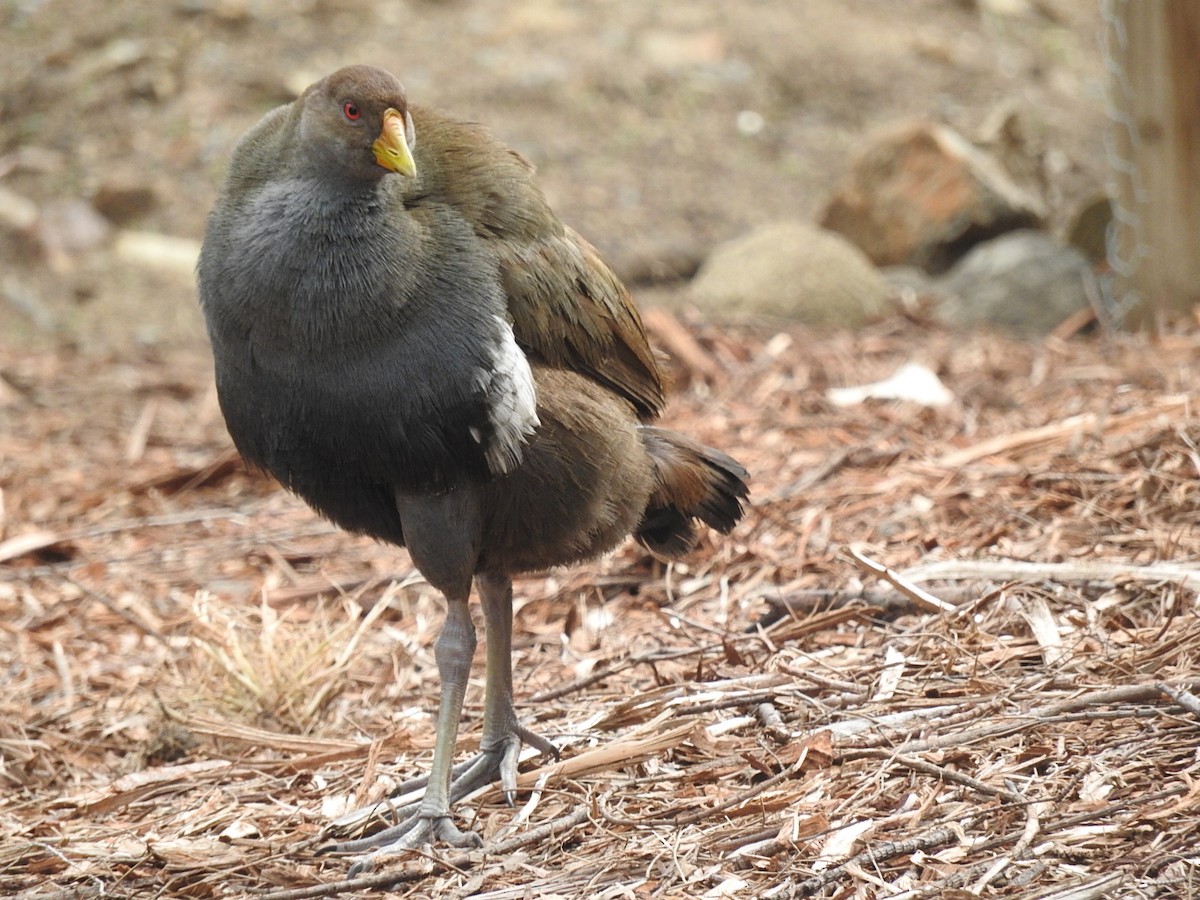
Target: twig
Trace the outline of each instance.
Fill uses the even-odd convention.
[[[723,371],[713,358],[712,354],[704,350],[693,335],[692,330],[686,327],[670,312],[660,307],[647,307],[642,314],[645,326],[666,348],[669,353],[682,362],[685,366],[701,376],[710,383],[719,382],[724,376]]]
[[[1090,810],[1060,819],[1048,824],[1040,823],[1042,834],[1052,834],[1058,831],[1091,822],[1142,806],[1188,793],[1187,785],[1179,784],[1155,793],[1131,798],[1111,805]],[[977,853],[990,851],[1019,839],[1024,835],[1028,827],[1028,823],[1019,831],[1010,831],[977,844],[972,848]]]
[[[909,756],[896,754],[883,749],[878,749],[865,752],[861,756],[881,758],[921,773],[931,775],[944,781],[958,784],[982,794],[1001,798],[1012,803],[1025,804],[1028,800],[1021,795],[1008,789],[995,787],[963,773],[953,771],[924,760]]]
[[[985,889],[1007,868],[1012,864],[1012,857],[1006,855],[1000,857],[986,867],[986,871],[973,882],[968,890],[970,894],[977,896],[982,894]]]
[[[687,717],[663,730],[626,738],[586,751],[575,756],[546,764],[536,769],[521,773],[517,777],[517,787],[522,790],[528,790],[537,786],[543,777],[558,779],[574,778],[605,771],[621,766],[631,765],[672,748],[686,740],[703,727],[699,719],[694,717]]]
[[[70,577],[65,577],[63,580],[72,585],[125,621],[165,646],[171,646],[164,635],[151,625],[143,621],[128,610],[122,608],[104,595]]]
[[[791,483],[783,486],[764,499],[756,502],[757,506],[789,500],[819,484],[836,473],[848,463],[857,448],[844,448],[833,453],[817,466],[806,471],[802,476]]]
[[[948,560],[920,565],[903,570],[899,575],[910,582],[951,581],[974,579],[997,581],[1030,581],[1085,582],[1109,584],[1133,580],[1145,582],[1172,582],[1200,591],[1200,566],[1193,564],[1157,563],[1141,565],[1116,561],[1096,560],[1050,563],[990,559],[986,560]]]
[[[989,456],[1015,451],[1021,451],[1037,446],[1065,442],[1084,432],[1094,432],[1103,422],[1107,430],[1111,432],[1147,423],[1161,416],[1184,412],[1195,400],[1186,395],[1164,396],[1149,407],[1122,414],[1103,417],[1096,413],[1082,413],[1057,422],[987,439],[969,447],[947,453],[931,461],[932,465],[948,468],[958,468]]]
[[[1087,883],[1036,895],[1035,900],[1098,900],[1102,898],[1115,896],[1114,892],[1126,879],[1126,873],[1113,873],[1102,876]]]
[[[1011,855],[1014,859],[1021,858],[1026,854],[1041,830],[1041,817],[1042,813],[1049,811],[1053,808],[1053,804],[1048,801],[1039,801],[1028,805],[1026,823],[1020,838],[1014,846]]]
[[[128,436],[126,445],[125,458],[126,463],[133,464],[139,461],[143,457],[150,433],[159,408],[160,402],[158,398],[152,397],[145,401],[137,419]]]
[[[1070,699],[1042,705],[1023,712],[1015,712],[1006,718],[959,731],[945,733],[926,739],[909,741],[894,747],[894,752],[910,754],[951,746],[962,747],[988,738],[1021,731],[1031,727],[1043,725],[1056,717],[1070,714],[1095,712],[1094,707],[1154,701],[1163,697],[1162,683],[1139,684],[1083,693]],[[878,751],[874,748],[851,748],[839,754],[839,760],[851,760],[857,758],[874,758]],[[1200,681],[1188,680],[1179,684],[1193,689]]]
[[[600,670],[592,672],[561,687],[542,692],[528,698],[527,704],[540,704],[566,696],[628,669],[640,665],[684,659],[692,656],[723,653],[727,644],[739,644],[749,642],[764,642],[764,636],[757,630],[740,633],[727,633],[722,635],[722,641],[698,645],[682,649],[654,650],[616,662]],[[819,621],[814,627],[826,627],[828,621]]]
[[[247,517],[243,511],[227,508],[210,508],[184,512],[122,520],[108,524],[55,532],[49,531],[39,531],[17,536],[0,542],[0,562],[5,561],[59,544],[147,528],[168,527],[191,524],[218,519],[243,520]],[[315,533],[334,533],[335,527],[323,521]]]
[[[844,876],[849,868],[870,867],[898,856],[904,856],[950,843],[960,838],[963,829],[980,816],[972,816],[962,823],[951,826],[941,826],[921,835],[904,840],[887,842],[866,850],[823,872],[796,885],[793,896],[809,896]]]
[[[856,564],[865,571],[890,583],[906,596],[915,602],[919,607],[932,612],[945,613],[956,611],[956,607],[921,589],[893,570],[868,558],[855,548],[848,548],[847,553]]]
[[[791,738],[791,734],[785,725],[780,714],[772,702],[762,702],[756,706],[756,713],[767,732],[777,743],[786,744]]]
[[[1156,685],[1160,691],[1189,712],[1195,717],[1200,718],[1200,698],[1185,689],[1177,688],[1165,683]]]
[[[808,752],[803,752],[795,762],[769,778],[752,786],[748,789],[724,800],[714,806],[708,807],[680,816],[657,816],[634,819],[625,819],[613,816],[601,808],[600,813],[606,820],[616,824],[638,827],[669,825],[668,826],[684,827],[698,823],[725,810],[738,806],[780,783],[797,775],[808,761]]]
[[[787,614],[809,615],[829,610],[842,608],[854,603],[860,603],[871,608],[862,611],[873,618],[884,617],[893,617],[912,610],[915,604],[909,596],[896,590],[881,586],[872,586],[854,590],[836,589],[806,589],[793,591],[783,596],[770,596],[762,598],[770,607],[756,623],[765,627],[772,625]],[[980,597],[981,589],[974,586],[953,586],[939,590],[939,596],[959,609],[960,605],[976,600]]]

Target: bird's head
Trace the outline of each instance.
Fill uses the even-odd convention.
[[[411,178],[417,174],[412,152],[415,135],[404,88],[394,76],[380,69],[358,65],[343,68],[310,86],[301,96],[300,136],[304,154],[324,167],[329,167],[353,179],[373,181],[391,172]]]

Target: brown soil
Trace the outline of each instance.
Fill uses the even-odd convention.
[[[258,116],[338,65],[369,61],[397,72],[413,98],[486,123],[538,166],[542,185],[560,215],[598,246],[624,275],[693,265],[714,243],[776,218],[814,216],[855,149],[873,129],[916,116],[934,117],[977,137],[997,110],[1011,106],[1022,114],[1034,178],[1049,177],[1049,202],[1060,224],[1078,200],[1104,188],[1102,70],[1095,45],[1099,16],[1092,0],[1041,0],[1019,17],[997,15],[956,0],[768,0],[747,9],[716,3],[656,4],[625,0],[573,5],[544,0],[502,5],[459,0],[369,4],[358,0],[174,0],[166,3],[23,0],[0,10],[0,183],[78,225],[69,204],[114,183],[152,188],[157,199],[128,227],[198,240],[234,141]],[[0,314],[0,332],[37,340],[45,333],[28,322],[31,306],[84,346],[121,350],[133,341],[192,345],[200,330],[189,279],[131,265],[104,245],[88,253],[37,254],[26,242],[0,232],[0,263],[8,272]],[[51,242],[69,240],[72,228],[51,225]]]

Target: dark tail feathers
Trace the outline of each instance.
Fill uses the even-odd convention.
[[[655,487],[635,534],[636,539],[653,552],[666,557],[678,557],[691,550],[698,538],[696,519],[722,533],[729,533],[744,513],[743,504],[749,493],[746,481],[749,475],[746,469],[728,455],[700,444],[681,434],[653,426],[642,425],[640,431],[643,443],[651,459],[655,477]]]

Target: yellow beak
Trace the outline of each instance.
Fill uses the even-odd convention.
[[[372,150],[378,164],[384,168],[411,178],[416,175],[416,166],[407,141],[405,116],[394,109],[390,108],[384,112],[381,132],[372,145]]]

